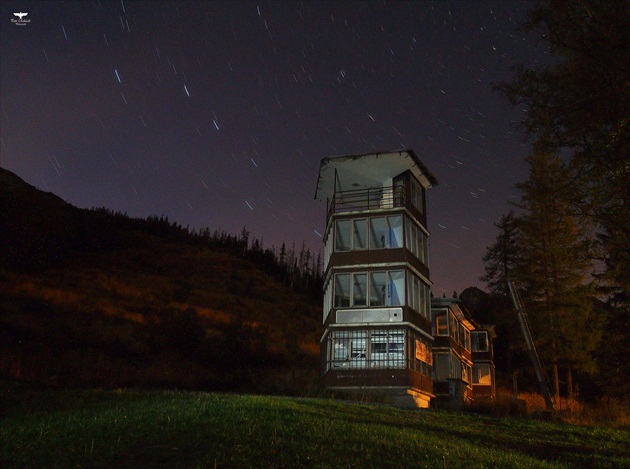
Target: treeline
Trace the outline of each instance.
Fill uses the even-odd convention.
[[[221,230],[212,230],[208,227],[200,229],[191,229],[175,222],[171,222],[166,216],[150,216],[146,219],[131,218],[120,212],[114,212],[106,208],[92,209],[96,213],[106,214],[120,224],[127,224],[129,228],[133,228],[144,231],[148,234],[180,242],[189,243],[223,252],[250,260],[268,274],[288,285],[294,291],[305,294],[317,301],[321,298],[323,282],[323,261],[320,250],[315,254],[302,242],[298,252],[294,241],[288,248],[284,241],[278,250],[274,245],[266,249],[262,238],[253,237],[244,226],[240,234],[231,234]]]
[[[37,190],[9,171],[0,169],[0,261],[4,268],[25,272],[36,272],[49,267],[59,265],[83,252],[95,252],[112,249],[132,249],[143,244],[145,236],[155,236],[162,239],[205,247],[248,259],[267,273],[287,284],[296,292],[304,293],[316,301],[321,297],[322,279],[322,263],[321,253],[314,253],[302,243],[299,250],[293,242],[289,247],[285,242],[279,247],[264,247],[263,240],[253,237],[244,227],[240,234],[229,234],[224,231],[205,228],[198,230],[185,227],[162,216],[150,216],[146,219],[130,217],[126,214],[104,208],[78,209],[52,194]]]

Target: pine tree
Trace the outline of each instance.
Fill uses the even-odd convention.
[[[503,215],[500,221],[494,225],[499,229],[499,233],[494,244],[488,247],[483,258],[486,274],[479,279],[486,282],[491,293],[502,296],[509,297],[509,292],[507,283],[514,266],[518,261],[518,239],[519,233],[516,222],[514,212],[510,211],[507,215]]]
[[[553,58],[545,65],[538,64],[535,68],[520,67],[513,81],[497,87],[515,106],[527,106],[521,125],[537,149],[553,152],[561,152],[569,156],[568,169],[571,175],[571,207],[579,217],[594,224],[599,234],[596,245],[605,272],[598,277],[599,292],[608,296],[608,305],[611,309],[609,328],[630,322],[630,176],[630,82],[630,63],[627,52],[630,41],[630,9],[627,1],[581,0],[545,0],[537,3],[524,26],[526,30],[540,33],[541,40],[548,45]],[[625,357],[630,339],[630,327],[615,329],[615,344],[609,344],[614,355]],[[630,386],[625,375],[621,380],[627,395]]]
[[[585,245],[585,227],[571,214],[567,194],[569,183],[565,166],[559,157],[543,153],[536,153],[527,160],[531,171],[527,181],[516,186],[522,193],[521,201],[516,205],[524,211],[518,222],[520,233],[519,243],[520,247],[519,261],[514,267],[514,274],[521,285],[525,287],[526,297],[531,301],[530,314],[545,359],[551,363],[553,388],[556,396],[560,393],[559,368],[566,370],[568,382],[572,382],[573,370],[591,374],[596,369],[594,355],[601,337],[601,325],[595,316],[590,297],[590,290],[586,285],[590,267]]]

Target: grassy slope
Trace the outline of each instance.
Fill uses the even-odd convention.
[[[467,414],[432,411],[406,411],[389,407],[323,400],[241,395],[171,392],[87,391],[7,392],[5,387],[1,397],[2,418],[0,422],[0,466],[5,467],[270,467],[334,467],[357,466],[382,467],[630,467],[630,432],[626,429],[580,427],[521,419],[503,419]]]

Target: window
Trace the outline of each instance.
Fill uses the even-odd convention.
[[[472,352],[485,352],[489,351],[489,347],[488,336],[486,331],[471,331]]]
[[[406,237],[407,235],[406,245],[410,252],[424,264],[428,266],[428,246],[427,237],[423,230],[417,225],[410,218],[406,218]]]
[[[426,338],[414,332],[408,331],[409,344],[415,344],[415,350],[410,350],[411,358],[411,368],[425,376],[432,376],[433,362],[433,355],[430,343]]]
[[[352,249],[351,230],[352,220],[339,220],[336,222],[335,237],[335,251],[348,251]]]
[[[386,301],[386,306],[405,305],[405,292],[404,271],[389,271],[388,274],[388,293]]]
[[[451,372],[450,377],[453,378],[458,379],[462,379],[462,363],[451,354],[449,354],[450,358],[450,368]]]
[[[354,279],[353,302],[353,306],[367,306],[367,274],[362,273],[360,274],[353,274]]]
[[[461,323],[458,323],[458,342],[460,346],[465,347],[465,334],[466,330],[465,326]]]
[[[350,274],[335,274],[334,301],[334,305],[336,308],[343,307],[350,307],[350,282],[351,278]]]
[[[404,331],[400,329],[391,330],[383,329],[376,330],[366,330],[334,331],[330,334],[328,344],[328,369],[355,369],[378,368],[391,368],[402,369],[406,368],[405,339]]]
[[[355,250],[396,248],[403,247],[403,223],[401,214],[384,217],[376,217],[368,219],[350,219],[338,220],[335,222],[334,239],[334,248],[335,252],[341,252]]]
[[[325,289],[323,307],[323,322],[325,322],[332,307],[332,286],[330,282],[328,282]]]
[[[410,196],[412,205],[416,207],[420,213],[423,213],[424,207],[423,198],[424,200],[424,190],[422,186],[416,179],[412,177],[410,181]]]
[[[436,353],[434,356],[434,365],[435,377],[436,381],[446,381],[450,376],[450,353]]]
[[[370,218],[370,249],[395,248],[402,247],[403,243],[402,226],[402,218],[399,214],[395,216],[381,217]]]
[[[397,271],[388,271],[365,273],[345,273],[335,274],[334,289],[334,308],[358,307],[401,306],[405,304],[405,274],[403,270]]]
[[[441,335],[445,336],[448,335],[448,331],[447,316],[446,312],[442,312],[435,315],[435,331],[436,335]]]
[[[385,304],[387,286],[386,283],[386,272],[374,272],[370,274],[370,306],[384,306]]]
[[[449,333],[451,337],[455,340],[457,340],[457,321],[455,317],[452,313],[448,312],[449,322]]]
[[[473,384],[480,385],[492,385],[492,379],[491,368],[489,364],[473,364]]]
[[[357,220],[353,220],[353,248],[357,250],[363,250],[368,248],[367,240],[367,219],[359,219]]]
[[[383,218],[374,218],[370,219],[370,247],[373,249],[385,248],[387,243],[387,229],[386,220],[383,216]]]
[[[470,385],[471,381],[472,369],[469,364],[463,363],[462,364],[462,380]]]

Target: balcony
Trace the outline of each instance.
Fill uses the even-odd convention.
[[[327,219],[328,221],[333,214],[359,211],[387,209],[406,206],[409,202],[404,186],[384,186],[371,188],[335,192],[332,200],[328,208]]]

